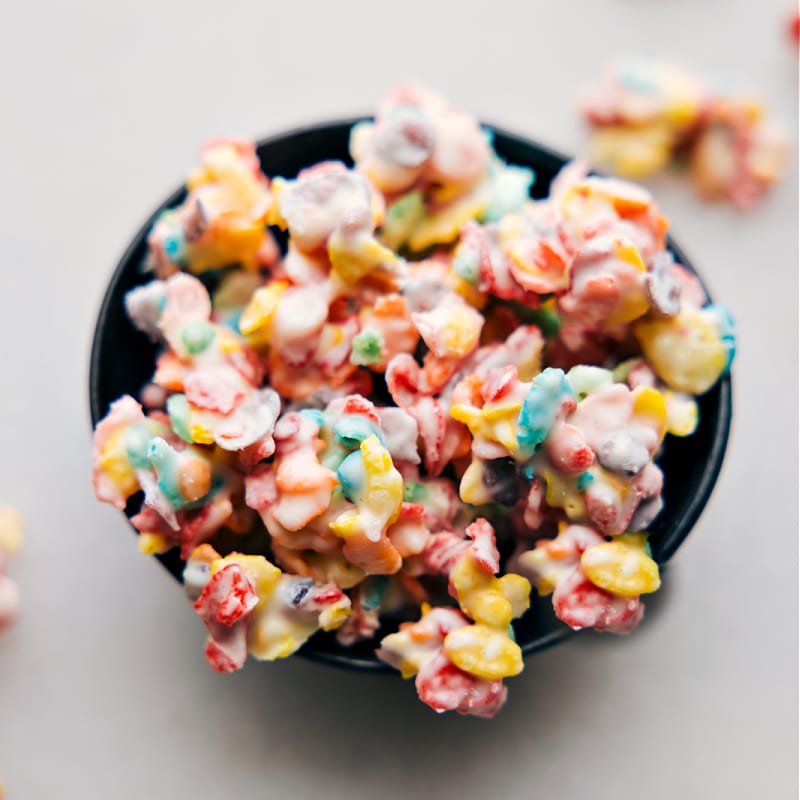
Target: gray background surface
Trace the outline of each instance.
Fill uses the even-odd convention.
[[[671,175],[651,182],[680,242],[737,318],[741,345],[736,367],[736,421],[727,463],[711,505],[670,569],[664,595],[632,639],[586,636],[530,659],[523,675],[510,681],[510,704],[493,722],[432,714],[400,678],[355,674],[296,660],[217,677],[203,662],[203,627],[158,565],[140,555],[120,514],[93,501],[89,481],[87,366],[93,322],[109,272],[137,226],[192,165],[203,139],[218,134],[262,136],[306,122],[368,111],[392,84],[410,78],[427,81],[484,118],[568,152],[579,152],[586,139],[573,107],[580,92],[617,51],[674,58],[705,74],[758,90],[788,123],[796,153],[797,53],[785,34],[791,0],[609,0],[467,3],[222,3],[77,0],[71,3],[3,2],[0,11],[0,419],[0,497],[19,506],[27,520],[28,547],[10,566],[25,595],[20,624],[0,636],[0,768],[10,800],[49,798],[319,797],[601,798],[797,798],[797,166],[769,199],[748,216],[697,202],[685,180]]]

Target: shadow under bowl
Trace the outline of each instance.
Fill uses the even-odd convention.
[[[650,528],[650,541],[655,561],[665,564],[692,530],[710,496],[722,465],[732,417],[732,392],[730,376],[726,376],[699,400],[700,419],[697,431],[687,439],[668,436],[658,462],[665,475],[664,508]],[[91,418],[93,426],[106,414],[110,404],[125,393],[136,397],[153,372],[157,347],[133,326],[124,311],[124,295],[131,289],[153,278],[142,270],[148,233],[159,212],[180,203],[186,194],[183,187],[168,197],[139,230],[115,269],[100,308],[92,347],[89,386]],[[265,139],[256,146],[265,175],[292,178],[303,168],[324,160],[339,160],[352,165],[347,146],[351,128],[358,118],[311,126]],[[494,135],[494,149],[506,162],[534,169],[537,178],[531,193],[534,198],[546,197],[552,179],[569,159],[535,142],[487,125]],[[526,656],[571,636],[573,632],[555,617],[549,598],[533,595],[530,611],[514,623],[516,638]],[[384,671],[390,669],[374,656],[375,639],[346,648],[337,644],[334,634],[318,633],[299,652],[306,657],[346,667]],[[183,564],[176,549],[156,557],[178,581],[182,581]],[[702,280],[683,252],[670,238],[667,245],[678,261]],[[125,512],[128,518],[139,511],[141,494],[130,500]],[[396,628],[396,623],[382,626],[381,636]],[[279,241],[285,245],[285,237],[278,232]]]

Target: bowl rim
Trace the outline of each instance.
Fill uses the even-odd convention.
[[[661,567],[666,564],[689,535],[705,509],[712,494],[724,462],[733,417],[732,402],[733,392],[731,374],[728,370],[713,388],[720,392],[711,446],[701,478],[691,499],[668,530],[662,533],[657,561]],[[117,285],[130,268],[135,256],[161,212],[179,203],[187,192],[183,184],[167,196],[137,229],[119,259],[106,285],[94,325],[89,363],[89,410],[92,430],[107,412],[100,400],[101,353],[108,318],[113,312],[112,303]],[[372,116],[361,115],[299,125],[254,141],[257,151],[286,141],[352,127],[358,123],[373,120]],[[395,673],[389,666],[375,658],[371,659],[339,652],[315,649],[313,636],[295,655],[326,664],[372,672]],[[480,127],[516,146],[537,151],[541,156],[562,166],[572,160],[560,152],[534,140],[481,119]],[[524,657],[528,656],[582,633],[565,625],[520,645]],[[706,282],[671,236],[667,236],[666,245],[680,263],[686,267],[700,280],[710,303],[714,300]],[[155,559],[180,583],[160,554]],[[123,511],[129,526],[129,516]],[[592,174],[603,174],[592,170]]]

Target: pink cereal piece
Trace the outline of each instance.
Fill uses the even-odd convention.
[[[421,463],[417,445],[417,440],[419,433],[417,422],[412,416],[401,408],[393,407],[376,409],[384,439],[385,445],[397,467],[398,463],[414,465]]]
[[[423,553],[423,564],[426,571],[431,574],[448,575],[459,561],[470,546],[470,542],[460,534],[448,531],[432,534]]]
[[[657,387],[658,381],[654,371],[646,361],[642,359],[629,370],[627,377],[627,383],[632,390],[641,386],[655,388]]]
[[[163,330],[177,323],[184,324],[191,321],[208,321],[212,311],[211,301],[207,290],[203,284],[195,277],[180,271],[168,278],[164,283],[166,295],[166,305],[161,316],[160,324]]]
[[[612,535],[620,533],[625,530],[635,511],[639,498],[635,491],[628,491],[623,495],[598,481],[594,481],[587,489],[584,497],[587,515],[590,521],[605,534]]]
[[[500,557],[496,545],[494,528],[485,518],[477,518],[466,530],[466,534],[472,541],[468,550],[469,554],[483,570],[491,574],[496,574],[500,568]]]
[[[245,502],[247,506],[260,513],[267,510],[277,501],[278,495],[275,483],[274,472],[272,464],[262,464],[254,467],[245,477]]]
[[[523,520],[525,525],[529,530],[534,531],[541,526],[543,519],[544,502],[545,492],[541,481],[537,476],[531,482],[525,504]]]
[[[561,471],[569,475],[579,474],[591,467],[595,460],[594,452],[585,439],[581,431],[573,425],[564,422],[556,424],[546,442],[545,450],[552,463]]]
[[[633,412],[633,395],[625,384],[612,384],[588,396],[579,403],[569,418],[569,423],[579,430],[587,443],[596,452],[609,434],[625,428]]]
[[[273,436],[269,435],[261,438],[239,451],[239,459],[243,467],[248,468],[253,467],[274,454],[275,450],[275,442]]]
[[[468,115],[460,111],[450,110],[434,118],[435,144],[431,158],[431,179],[442,183],[469,184],[479,179],[485,172],[489,161],[490,151],[485,138],[476,121]]]
[[[181,558],[186,559],[190,556],[195,547],[211,538],[230,518],[233,513],[233,506],[229,497],[224,495],[218,495],[197,511],[183,511],[179,513],[181,548]]]
[[[514,265],[512,261],[501,248],[499,242],[498,226],[494,224],[481,225],[471,220],[462,228],[460,236],[461,247],[465,247],[477,254],[478,260],[479,278],[478,289],[482,292],[486,292],[502,299],[523,301],[535,308],[539,303],[538,296],[526,290],[514,277]]]
[[[425,524],[425,510],[423,505],[419,503],[402,502],[399,518],[387,529],[387,534],[394,548],[398,551],[402,558],[407,558],[422,553],[425,549],[430,537],[430,531]]]
[[[202,368],[190,371],[185,378],[184,387],[187,399],[190,404],[200,409],[223,415],[230,415],[245,396],[245,392],[238,375],[229,370],[221,368],[207,369]]]
[[[263,457],[271,456],[275,449],[272,432],[280,410],[280,397],[270,388],[256,390],[250,390],[230,415],[215,418],[210,426],[216,442],[222,449],[230,451],[239,451],[260,442],[258,453]]]
[[[496,402],[509,395],[516,386],[519,379],[517,367],[512,365],[493,369],[487,374],[486,379],[481,388],[481,395],[484,403]]]
[[[177,533],[153,507],[144,504],[138,514],[131,517],[130,521],[134,528],[141,534],[155,534],[171,540],[177,541],[178,537]]]

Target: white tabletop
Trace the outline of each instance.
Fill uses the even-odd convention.
[[[78,0],[70,3],[5,3],[0,10],[0,342],[1,498],[18,506],[27,520],[28,547],[10,566],[23,589],[24,616],[0,637],[0,771],[10,800],[49,798],[317,797],[592,798],[770,798],[797,798],[797,403],[798,195],[796,159],[787,180],[749,216],[696,200],[684,178],[669,176],[651,182],[679,240],[739,322],[740,349],[735,368],[735,428],[727,462],[710,507],[674,561],[662,600],[631,639],[588,635],[531,658],[522,676],[509,681],[510,703],[493,722],[434,714],[416,700],[413,687],[396,677],[356,674],[299,660],[250,667],[231,677],[216,676],[203,661],[203,626],[158,564],[140,555],[122,515],[93,501],[90,485],[87,368],[92,328],[105,283],[127,240],[156,203],[181,180],[205,138],[219,134],[261,136],[309,121],[367,112],[390,86],[409,77],[429,82],[481,117],[569,152],[579,152],[586,138],[574,108],[576,97],[616,52],[663,56],[762,94],[788,124],[796,153],[797,53],[786,32],[791,0],[584,0],[580,2],[382,3],[183,2]]]

